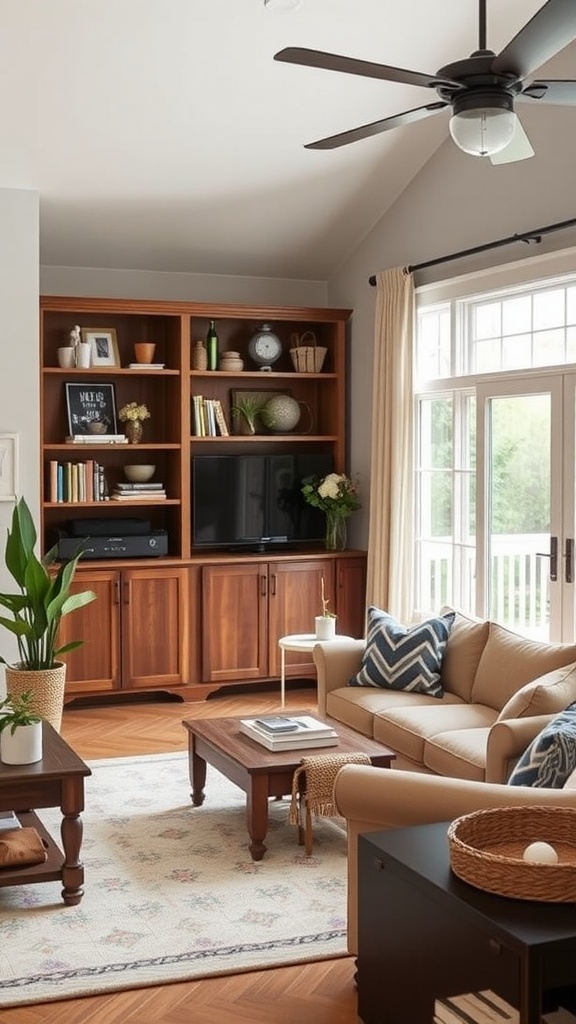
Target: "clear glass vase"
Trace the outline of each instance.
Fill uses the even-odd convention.
[[[347,539],[347,534],[346,521],[345,517],[331,513],[326,513],[326,525],[325,546],[327,550],[345,550]]]

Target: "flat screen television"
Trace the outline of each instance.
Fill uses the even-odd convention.
[[[256,551],[274,550],[292,544],[320,542],[325,536],[325,517],[322,512],[306,503],[301,492],[302,481],[313,474],[322,477],[333,470],[333,459],[329,453],[309,453],[305,454],[251,455],[199,455],[192,458],[192,533],[194,548],[252,549]]]

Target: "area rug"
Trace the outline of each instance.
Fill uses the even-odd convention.
[[[315,823],[313,853],[308,858],[297,842],[297,829],[288,823],[289,799],[271,802],[266,856],[256,864],[249,855],[244,794],[214,769],[208,768],[205,804],[197,809],[191,804],[187,755],[171,754],[91,762],[92,776],[87,779],[82,856],[85,867],[85,895],[77,907],[65,907],[60,898],[61,882],[0,888],[0,1008],[297,963],[346,955],[346,836],[338,820],[320,819]],[[59,835],[60,813],[52,808],[38,813],[55,836]]]

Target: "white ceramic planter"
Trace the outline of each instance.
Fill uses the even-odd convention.
[[[0,759],[3,763],[13,765],[34,763],[42,759],[42,722],[17,727],[13,734],[9,726],[0,733]]]
[[[315,616],[315,623],[316,637],[320,640],[329,640],[334,638],[336,631],[336,617],[330,616]]]

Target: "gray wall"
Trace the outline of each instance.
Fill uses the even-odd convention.
[[[349,350],[351,411],[350,466],[360,477],[364,509],[351,519],[349,534],[353,543],[363,546],[367,541],[367,512],[369,485],[373,339],[376,290],[368,285],[370,275],[390,267],[417,263],[529,230],[576,217],[576,134],[573,129],[573,111],[550,107],[545,111],[525,110],[526,104],[521,107],[522,122],[537,154],[528,160],[501,166],[463,154],[449,139],[438,149],[404,193],[328,283],[328,304],[353,308]],[[547,235],[538,247],[519,243],[477,257],[452,262],[415,276],[416,283],[426,283],[521,259],[541,252],[567,248],[576,244],[576,230]],[[418,124],[409,128],[418,131]]]

